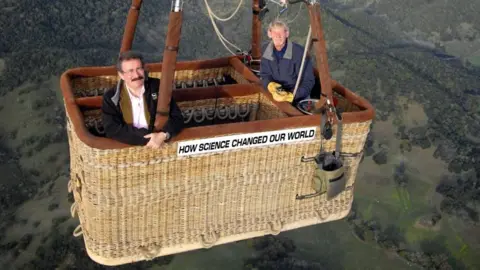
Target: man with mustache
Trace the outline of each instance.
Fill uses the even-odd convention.
[[[159,79],[148,77],[144,69],[144,61],[141,55],[130,51],[120,53],[116,66],[121,82],[116,87],[105,92],[103,97],[102,112],[103,121],[106,137],[108,137],[130,145],[144,145],[156,149],[160,148],[162,144],[179,133],[184,128],[184,120],[180,109],[172,98],[170,102],[170,107],[169,118],[167,122],[160,132],[153,132],[155,120],[157,103],[158,92],[160,81]]]
[[[280,101],[286,101],[295,104],[302,100],[310,97],[310,94],[315,82],[313,67],[310,58],[306,56],[302,77],[298,89],[294,98],[293,93],[300,70],[304,51],[304,47],[288,40],[289,34],[289,28],[283,21],[279,20],[272,21],[268,28],[268,37],[273,40],[267,44],[261,59],[260,71],[259,75],[263,84],[264,88],[269,90],[272,94],[275,100]],[[285,90],[285,92],[278,92],[277,89]]]

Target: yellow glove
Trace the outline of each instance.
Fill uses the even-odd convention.
[[[273,94],[277,92],[277,89],[282,87],[281,84],[274,82],[270,82],[267,87],[269,92],[273,95]]]
[[[282,86],[278,83],[274,82],[270,82],[267,87],[268,87],[268,89],[275,101],[280,102],[286,101],[291,103],[293,100],[293,94],[289,92],[282,90],[278,90],[282,88]]]
[[[290,102],[290,104],[293,100],[293,93],[285,91],[279,91],[272,93],[272,95],[275,101],[280,102]]]

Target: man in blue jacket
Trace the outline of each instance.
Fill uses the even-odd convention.
[[[315,82],[313,67],[310,58],[306,56],[302,77],[294,98],[293,93],[300,70],[304,51],[304,47],[288,40],[289,34],[289,28],[285,23],[279,20],[276,20],[269,24],[268,33],[268,37],[272,39],[272,42],[268,43],[261,58],[260,75],[262,82],[264,88],[269,90],[277,101],[283,97],[276,94],[276,89],[281,88],[286,91],[283,95],[285,101],[293,102],[295,104],[302,100],[310,97],[310,94]]]

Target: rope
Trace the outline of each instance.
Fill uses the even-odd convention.
[[[229,113],[228,110],[228,108],[224,106],[221,107],[216,110],[216,114],[215,116],[220,119],[223,120],[227,118]],[[223,110],[226,113],[223,115],[221,115],[221,111]]]
[[[310,45],[311,31],[311,26],[309,26],[309,28],[305,45],[304,52],[302,59],[301,65],[296,83],[293,93],[293,96],[295,100],[296,93],[298,89],[303,73],[303,71],[307,54],[309,50]]]
[[[202,234],[201,237],[201,241],[204,248],[209,248],[215,245],[215,244],[218,240],[219,236],[217,232],[213,231],[206,234]]]
[[[75,216],[76,211],[77,213],[77,204],[75,201],[71,206],[70,211],[71,215],[74,219]]]
[[[78,237],[84,234],[83,233],[82,227],[83,226],[79,225],[74,229],[73,234],[74,237]]]
[[[81,185],[81,180],[78,174],[75,174],[75,179],[71,182],[73,183],[69,186],[69,190],[71,189],[73,192],[74,197],[78,203],[82,201],[81,189],[82,183]],[[82,172],[82,177],[83,175],[83,170]],[[83,160],[80,161],[83,162]]]
[[[208,109],[204,109],[205,117],[208,120],[213,120],[215,116],[215,108],[210,108]]]
[[[229,110],[228,114],[228,118],[232,120],[236,119],[238,115],[238,106],[234,106],[234,107],[227,109]]]
[[[244,104],[245,106],[244,113],[242,113],[240,109],[243,109],[240,107],[243,105],[239,105],[240,108],[239,107],[239,111],[238,113],[241,118],[245,118],[249,113],[250,112],[250,108],[249,104]]]
[[[69,180],[67,187],[68,185],[68,193],[71,193],[74,189],[75,185],[73,181],[74,180]]]
[[[280,17],[281,13],[280,15],[279,5],[278,4],[274,7],[276,7],[275,14],[276,14],[275,19],[276,20]]]
[[[232,55],[237,55],[224,43],[226,42],[227,43],[239,51],[242,51],[239,47],[229,41],[222,35],[215,22],[214,17],[220,19],[218,20],[222,21],[227,19],[218,18],[213,12],[208,4],[207,0],[204,0],[207,9],[208,15],[210,19],[215,32],[223,45]],[[236,14],[240,6],[243,2],[243,0],[240,0],[240,4],[239,5],[232,16],[229,17],[228,20]]]
[[[205,120],[212,120],[216,118],[223,120],[228,119],[234,120],[238,117],[245,118],[250,112],[252,106],[254,108],[258,106],[255,104],[241,103],[243,104],[235,104],[228,106],[223,105],[218,108],[201,108],[185,109],[182,113],[184,119],[184,123],[187,124],[193,119],[196,123],[200,123]]]
[[[301,10],[302,10],[302,6],[304,5],[300,4],[297,13],[293,19],[289,21],[287,21],[287,24],[291,24],[292,23],[296,20],[299,15]]]
[[[208,4],[207,0],[205,0],[206,5],[208,10],[210,11],[212,16],[216,19],[220,21],[226,22],[227,21],[233,18],[236,14],[240,8],[240,7],[243,2],[243,0],[240,0],[240,1],[237,7],[231,16],[227,18],[221,18],[214,14],[209,5]]]
[[[324,221],[329,217],[331,213],[330,208],[324,208],[320,209],[316,209],[315,212],[320,221]]]
[[[161,251],[161,247],[154,247],[149,249],[146,247],[142,246],[138,248],[139,252],[142,254],[145,259],[145,260],[149,261],[155,259],[160,252]]]
[[[268,234],[275,235],[277,235],[281,232],[283,225],[281,221],[278,220],[276,221],[269,222],[269,229]]]
[[[250,68],[251,71],[253,72],[257,75],[259,75],[257,74],[261,71],[256,69]]]
[[[200,123],[204,121],[205,119],[205,115],[203,109],[199,109],[201,110],[196,110],[194,111],[194,115],[193,117],[195,122]]]
[[[185,110],[183,114],[185,116],[183,117],[187,119],[185,120],[184,118],[184,123],[189,123],[191,120],[193,116],[193,109],[188,109],[186,110]]]

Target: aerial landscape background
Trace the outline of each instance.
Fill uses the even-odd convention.
[[[268,236],[160,258],[119,267],[106,267],[96,264],[86,255],[83,240],[71,235],[79,220],[70,216],[71,195],[66,192],[69,175],[69,153],[63,102],[58,79],[66,69],[82,66],[109,66],[114,64],[119,51],[125,22],[131,2],[127,0],[83,1],[3,0],[0,15],[0,182],[0,269],[210,269],[372,269],[480,269],[480,235],[479,216],[480,206],[480,15],[480,0],[322,0],[322,20],[327,44],[331,77],[375,105],[376,114],[356,179],[354,201],[351,213],[344,219]],[[221,44],[213,29],[203,0],[186,0],[178,61],[229,56],[229,52]],[[147,62],[161,62],[171,1],[143,0],[133,48],[145,55]],[[217,22],[225,38],[247,51],[250,45],[251,1],[244,1],[239,13],[228,22]],[[264,19],[264,41],[267,24],[278,16],[290,23],[291,39],[303,45],[309,29],[306,8],[293,5],[280,15],[278,6],[269,2],[269,11]],[[239,1],[208,0],[212,10],[222,18],[233,12]]]

